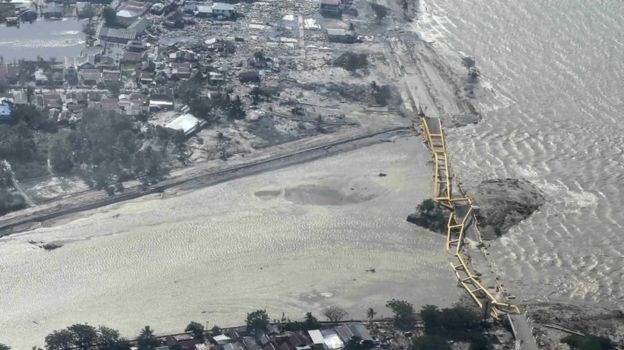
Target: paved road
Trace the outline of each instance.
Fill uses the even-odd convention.
[[[520,350],[538,350],[539,348],[534,337],[532,332],[532,328],[527,317],[523,314],[519,314],[515,315],[509,315],[516,333],[516,339],[520,341]]]

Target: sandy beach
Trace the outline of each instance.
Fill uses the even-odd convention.
[[[104,324],[121,330],[124,335],[131,337],[144,325],[149,324],[159,333],[180,331],[191,320],[223,326],[241,324],[246,312],[265,307],[273,318],[287,317],[300,318],[307,310],[318,314],[323,307],[334,304],[347,308],[353,318],[362,318],[368,306],[387,314],[383,304],[390,298],[404,298],[420,305],[432,303],[443,306],[455,303],[460,293],[448,268],[441,236],[416,228],[404,219],[431,190],[428,152],[417,137],[407,137],[310,162],[189,192],[174,189],[162,195],[154,195],[65,218],[52,226],[10,236],[0,240],[0,310],[0,338],[20,349],[43,343],[46,334],[74,323]],[[31,241],[64,244],[61,248],[51,251],[43,250]]]

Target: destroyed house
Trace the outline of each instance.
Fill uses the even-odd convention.
[[[135,39],[137,35],[136,31],[127,29],[114,28],[102,27],[99,34],[99,40],[115,43],[126,44],[131,41]]]
[[[147,4],[142,2],[129,0],[122,3],[117,9],[116,16],[117,14],[117,22],[125,26],[128,26],[137,20],[141,16],[147,12],[149,8]]]
[[[195,339],[191,334],[186,333],[180,334],[168,336],[167,335],[166,342],[169,347],[176,347],[182,350],[196,350],[196,345],[204,343],[201,340]]]
[[[123,64],[135,64],[141,62],[143,55],[141,52],[126,51],[123,55],[120,61]]]
[[[242,83],[260,83],[260,76],[258,72],[256,71],[247,71],[245,72],[241,72],[239,75],[239,81]]]
[[[154,76],[152,73],[146,72],[141,72],[139,75],[139,82],[142,84],[151,84],[154,80]]]
[[[61,18],[63,15],[63,6],[54,2],[50,3],[49,2],[45,8],[42,12],[45,18]]]
[[[114,71],[108,70],[104,70],[101,75],[100,81],[104,83],[106,83],[117,82],[121,80],[121,74],[119,71],[113,70]]]
[[[182,79],[188,79],[191,75],[191,69],[192,67],[190,63],[186,62],[172,62],[171,65],[171,75],[172,77],[176,77]]]
[[[150,111],[166,110],[170,110],[174,108],[174,105],[173,100],[170,96],[166,95],[158,94],[153,94],[150,98],[149,107]]]
[[[340,16],[342,11],[341,6],[341,0],[321,0],[320,3],[320,10],[321,14],[331,16]]]
[[[234,17],[235,13],[235,9],[233,5],[225,3],[219,2],[215,2],[212,7],[212,16],[218,19],[230,19]]]
[[[354,43],[357,38],[353,31],[337,28],[328,28],[327,31],[328,39],[330,42],[347,43]]]

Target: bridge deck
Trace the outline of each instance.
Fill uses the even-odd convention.
[[[478,306],[483,308],[488,301],[490,306],[490,313],[493,318],[498,319],[504,314],[518,314],[521,310],[515,305],[501,301],[481,283],[479,277],[472,273],[461,252],[466,229],[475,221],[471,198],[455,198],[452,191],[451,174],[449,167],[448,155],[446,151],[443,128],[439,118],[422,117],[421,124],[424,139],[432,153],[434,160],[434,175],[433,200],[450,210],[447,235],[446,249],[451,251],[454,247],[452,268],[458,279],[459,284],[463,287]]]

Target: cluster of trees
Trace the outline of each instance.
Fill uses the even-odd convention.
[[[30,161],[37,157],[37,149],[35,140],[36,134],[55,132],[57,129],[56,124],[31,105],[13,105],[12,112],[13,123],[9,124],[0,124],[0,158],[18,162]]]
[[[9,124],[0,124],[0,158],[8,161],[11,165],[15,174],[16,178],[20,179],[39,176],[43,175],[47,173],[47,143],[48,137],[58,129],[55,123],[34,107],[29,105],[14,105],[12,109],[12,114],[13,122]]]
[[[115,112],[96,109],[89,109],[84,112],[83,117],[74,130],[56,134],[49,139],[48,150],[50,163],[53,170],[58,173],[68,173],[75,169],[79,173],[91,188],[103,189],[112,194],[116,191],[123,191],[122,181],[137,179],[146,185],[158,182],[168,173],[170,161],[174,158],[183,159],[185,155],[183,133],[164,128],[148,126],[141,129],[133,119]]]
[[[342,54],[334,60],[333,64],[346,70],[352,72],[354,72],[359,69],[365,69],[368,65],[368,58],[367,54],[363,53],[356,53],[349,51]]]
[[[118,331],[108,327],[102,326],[96,327],[86,324],[75,324],[64,329],[55,331],[46,336],[45,341],[45,346],[46,350],[65,350],[75,348],[82,350],[98,349],[99,350],[130,350],[130,341],[121,337]]]
[[[446,211],[431,199],[427,199],[417,206],[415,213],[409,215],[407,220],[410,222],[435,232],[446,233],[448,221],[448,215]]]
[[[320,328],[320,324],[316,317],[313,316],[311,312],[307,312],[305,316],[303,321],[295,321],[287,320],[283,325],[283,329],[287,331],[309,330],[316,329]]]
[[[247,329],[255,332],[265,330],[270,323],[270,319],[266,311],[267,310],[257,310],[247,314],[246,323]]]
[[[614,344],[607,338],[596,336],[590,335],[586,336],[574,335],[570,335],[562,339],[562,343],[563,342],[569,345],[572,349],[583,350],[611,350],[615,348]]]
[[[396,87],[389,85],[378,85],[374,80],[370,85],[370,92],[371,96],[376,104],[382,106],[390,106],[390,108],[396,108],[400,105],[402,101]]]
[[[425,330],[426,336],[416,341],[413,350],[450,349],[446,341],[448,340],[469,341],[471,345],[469,350],[493,350],[493,346],[489,340],[481,333],[482,329],[481,321],[476,313],[463,307],[458,306],[451,308],[440,309],[432,305],[427,305],[422,308],[420,314],[425,326]]]
[[[415,326],[416,322],[415,312],[412,304],[406,301],[402,300],[393,299],[387,302],[386,307],[390,308],[394,315],[394,323],[397,328],[406,331],[412,330]]]
[[[189,107],[192,114],[211,123],[217,122],[224,117],[228,120],[232,120],[243,119],[246,114],[244,110],[244,106],[241,99],[238,95],[231,97],[229,92],[211,93],[210,97],[201,95],[201,88],[202,84],[200,80],[196,78],[180,82],[176,89],[176,97],[185,102]]]
[[[48,174],[48,160],[52,171],[58,174],[78,173],[93,188],[106,190],[110,193],[123,190],[122,182],[131,179],[138,179],[145,185],[157,182],[167,174],[172,160],[177,159],[184,162],[186,158],[183,133],[160,127],[140,126],[135,119],[114,112],[97,109],[86,110],[81,121],[73,129],[59,130],[56,122],[31,105],[14,105],[12,111],[13,122],[9,124],[0,124],[0,158],[9,161],[17,179],[41,176]],[[0,186],[0,212],[23,205],[21,201],[15,202],[15,196],[6,193],[6,186]]]
[[[371,2],[370,4],[371,8],[373,11],[378,22],[381,22],[389,13],[389,8],[386,7],[382,5],[375,3],[376,2]]]
[[[484,327],[479,317],[475,312],[460,306],[440,309],[436,306],[426,305],[419,312],[425,327],[425,335],[414,339],[410,350],[450,350],[449,340],[470,342],[470,350],[494,350],[493,345],[482,333]],[[45,338],[45,350],[66,350],[70,349],[89,350],[129,350],[132,344],[129,340],[121,337],[118,331],[104,326],[94,327],[87,324],[75,324],[65,329],[54,331]],[[411,331],[415,328],[417,315],[412,304],[403,300],[392,299],[385,304],[393,313],[394,325],[401,331]],[[576,350],[612,350],[614,346],[608,339],[594,336],[580,336],[572,335],[561,340]],[[267,330],[271,320],[265,309],[247,313],[246,324],[248,331],[255,333]],[[323,325],[308,311],[302,321],[283,320],[282,327],[283,331],[293,331],[319,329]],[[145,326],[133,343],[141,350],[151,350],[162,344],[149,326]],[[192,321],[186,326],[185,331],[191,333],[195,339],[204,341],[207,335],[215,336],[223,333],[216,324],[208,333],[201,323]],[[339,307],[333,306],[323,310],[323,315],[332,323],[340,322],[347,316],[347,312]],[[357,337],[346,343],[346,350],[368,350],[372,344],[365,344]],[[372,321],[377,313],[370,307],[366,313],[368,319]],[[11,350],[8,346],[0,344],[0,350]]]
[[[102,16],[107,27],[115,27],[116,25],[117,17],[116,12],[112,7],[108,6],[102,9]]]

